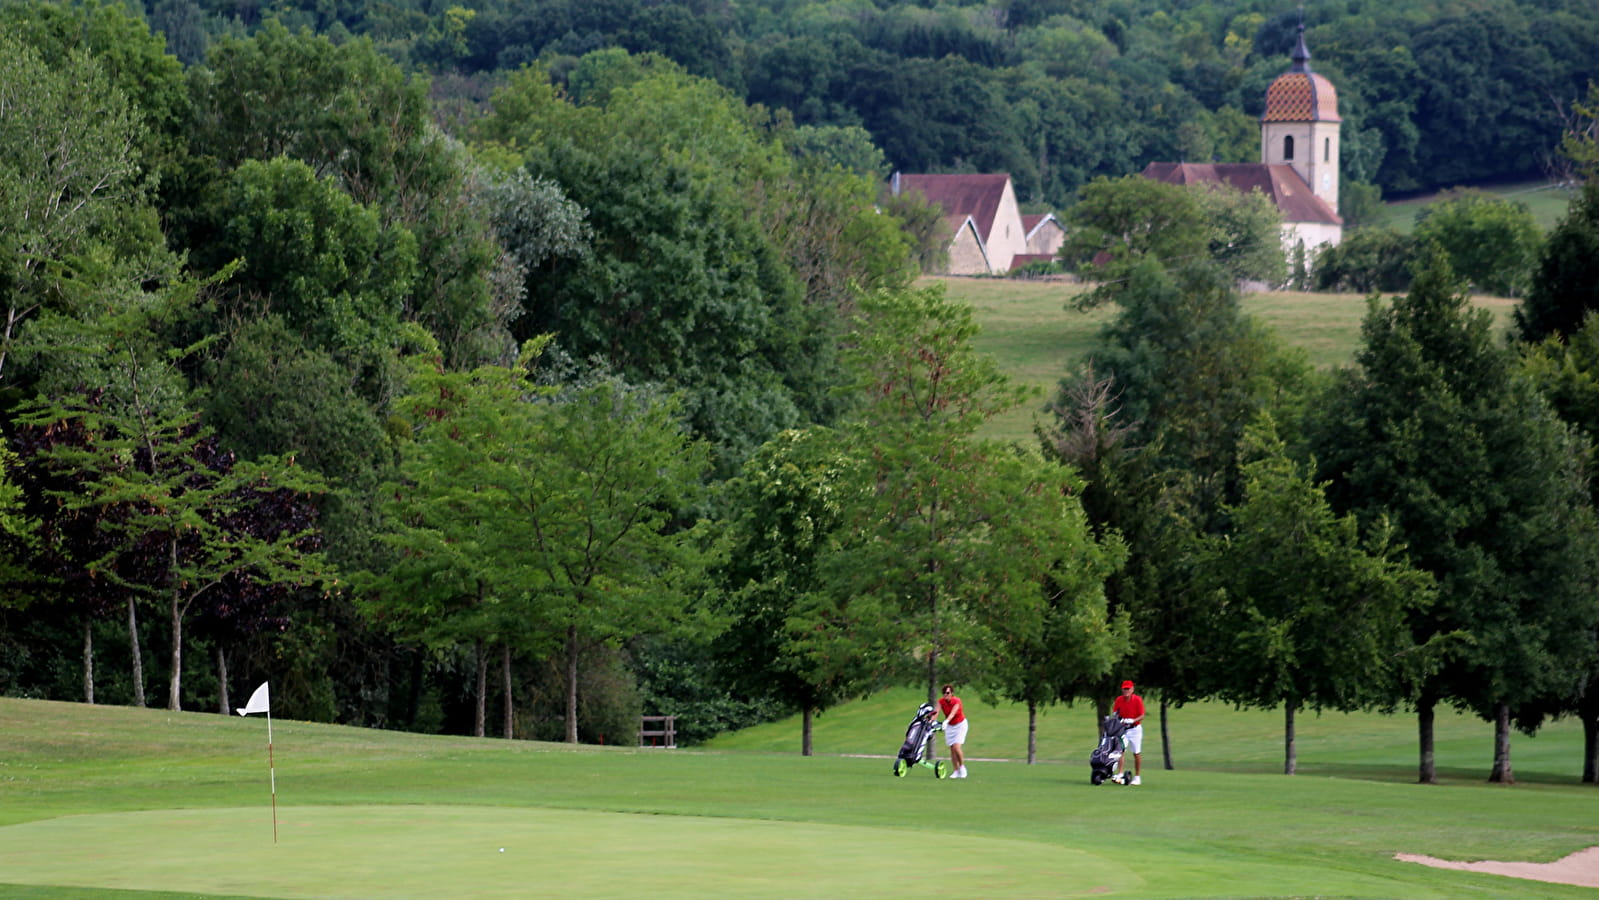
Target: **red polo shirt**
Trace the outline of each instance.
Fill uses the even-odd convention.
[[[1145,706],[1140,696],[1136,694],[1117,696],[1113,704],[1113,710],[1118,717],[1123,719],[1138,720],[1145,716]]]
[[[939,697],[938,704],[941,712],[944,716],[947,725],[958,725],[965,720],[963,705],[960,699],[954,695]]]

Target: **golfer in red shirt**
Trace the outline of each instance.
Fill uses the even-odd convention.
[[[1134,773],[1129,783],[1133,785],[1141,785],[1141,762],[1142,722],[1145,716],[1145,706],[1140,696],[1134,693],[1134,682],[1127,680],[1121,684],[1121,694],[1113,701],[1113,711],[1128,727],[1125,737],[1127,747],[1132,753],[1134,761]],[[1118,780],[1124,779],[1125,755],[1118,764]]]
[[[951,778],[966,778],[967,774],[964,763],[963,746],[967,730],[967,720],[965,716],[962,701],[955,695],[952,684],[943,684],[938,706],[944,718],[944,733],[951,755],[951,762],[954,767]]]

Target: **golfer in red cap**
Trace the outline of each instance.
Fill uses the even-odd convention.
[[[1134,692],[1134,682],[1130,680],[1122,681],[1120,695],[1113,701],[1113,712],[1129,727],[1125,734],[1126,748],[1131,751],[1134,761],[1134,772],[1130,782],[1125,780],[1125,754],[1118,764],[1118,774],[1114,777],[1119,781],[1133,785],[1141,785],[1141,764],[1142,722],[1145,716],[1145,706],[1141,697]]]

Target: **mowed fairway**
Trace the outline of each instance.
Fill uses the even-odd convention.
[[[798,745],[797,722],[777,723],[720,739],[707,750],[648,751],[422,736],[274,719],[278,809],[274,844],[263,719],[0,699],[0,896],[9,897],[927,897],[1583,897],[1592,890],[1395,862],[1397,851],[1460,859],[1553,860],[1599,842],[1599,789],[1578,784],[1581,728],[1564,722],[1515,743],[1519,786],[1484,785],[1492,729],[1469,718],[1442,716],[1439,725],[1440,787],[1413,785],[1413,725],[1405,716],[1302,716],[1301,776],[1281,777],[1278,716],[1205,705],[1175,711],[1173,727],[1189,763],[1164,771],[1151,747],[1142,788],[1090,787],[1084,762],[1094,738],[1087,711],[1056,709],[1043,717],[1040,765],[1008,761],[1026,749],[1023,711],[973,701],[972,778],[937,781],[924,769],[898,780],[889,771],[915,692],[894,690],[819,717],[817,757],[803,758],[769,748]]]

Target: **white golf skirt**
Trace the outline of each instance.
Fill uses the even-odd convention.
[[[950,725],[946,723],[944,731],[947,746],[952,746],[964,743],[967,731],[969,720],[964,720],[956,725]]]

